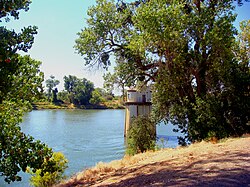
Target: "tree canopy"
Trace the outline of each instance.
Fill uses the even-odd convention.
[[[70,102],[79,105],[85,105],[90,103],[90,100],[92,96],[92,91],[94,91],[94,84],[85,78],[81,79],[80,79],[75,76],[70,75],[67,77],[68,76],[64,76],[64,86],[69,95],[68,96],[70,100]]]
[[[14,0],[12,1],[1,1],[0,8],[0,20],[2,21],[3,18],[5,18],[5,21],[9,21],[10,17],[14,17],[16,19],[20,18],[19,17],[19,11],[23,10],[27,11],[29,10],[29,6],[31,2],[30,0]]]
[[[39,141],[34,140],[34,138],[23,133],[19,125],[22,121],[22,117],[24,113],[30,110],[30,102],[39,97],[42,89],[43,73],[39,70],[41,62],[32,59],[28,56],[21,56],[17,54],[17,51],[23,51],[25,52],[31,48],[34,40],[34,34],[36,34],[36,27],[29,27],[22,29],[21,33],[9,30],[1,26],[0,29],[0,86],[0,164],[0,175],[4,177],[6,182],[18,181],[22,179],[17,172],[24,171],[29,167],[33,170],[40,169],[45,159],[49,159],[52,155],[52,150],[43,143]],[[3,21],[4,17],[7,22],[11,16],[18,20],[18,14],[20,10],[27,10],[31,1],[15,0],[13,1],[1,1],[0,6],[0,20]]]
[[[55,79],[55,76],[51,75],[50,78],[45,81],[47,89],[47,96],[49,101],[51,101],[51,97],[52,97],[52,101],[55,102],[57,101],[57,93],[58,91],[56,87],[60,82],[59,80]]]
[[[1,79],[0,106],[0,124],[1,130],[0,137],[0,174],[5,177],[6,182],[17,181],[21,180],[17,173],[21,170],[25,172],[27,167],[38,169],[42,164],[46,156],[49,159],[52,155],[52,150],[50,149],[44,144],[39,141],[35,141],[33,137],[24,134],[19,126],[22,121],[22,117],[24,113],[30,110],[30,102],[31,102],[40,97],[40,93],[42,86],[43,74],[39,69],[41,62],[32,59],[28,56],[23,57],[19,55],[12,55],[11,61],[7,62],[1,61],[0,64]]]
[[[115,56],[117,66],[125,65],[126,74],[134,83],[141,79],[146,83],[154,82],[153,103],[153,114],[155,121],[165,120],[177,125],[179,130],[185,134],[184,138],[180,139],[181,143],[191,142],[208,138],[213,136],[221,138],[233,135],[240,135],[250,131],[248,123],[249,119],[249,93],[248,83],[250,78],[249,71],[249,57],[245,58],[244,63],[242,57],[245,55],[239,55],[237,47],[239,43],[236,37],[237,31],[233,24],[236,17],[232,0],[218,1],[203,1],[199,0],[189,1],[154,0],[146,1],[133,1],[129,3],[104,0],[98,0],[96,5],[89,8],[87,22],[88,26],[79,33],[75,48],[85,59],[86,65],[93,65],[97,64],[106,68],[110,63],[109,58],[111,54]]]

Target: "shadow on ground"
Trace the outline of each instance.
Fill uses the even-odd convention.
[[[99,185],[102,186],[118,187],[139,186],[194,186],[242,186],[250,186],[250,165],[245,163],[250,163],[250,154],[243,154],[239,152],[235,152],[233,153],[227,153],[212,155],[203,155],[207,156],[207,160],[191,158],[189,159],[196,159],[187,166],[177,167],[172,164],[171,165],[171,161],[164,162],[160,162],[143,166],[144,167],[137,168],[133,171],[130,171],[138,174],[132,178],[126,179],[114,184],[104,185]],[[155,168],[155,170],[149,174],[144,173],[140,173],[140,171],[146,170],[147,166],[149,168]],[[164,169],[157,170],[157,166],[161,166],[165,165]],[[122,178],[122,174],[120,177]]]
[[[243,146],[237,141],[236,147],[230,148],[223,148],[221,145],[211,146],[209,150],[200,148],[195,153],[188,148],[188,152],[181,152],[175,156],[167,154],[167,158],[163,161],[156,162],[148,164],[139,164],[132,166],[122,168],[114,172],[110,172],[88,181],[84,180],[74,179],[59,187],[80,186],[87,186],[102,187],[106,186],[111,187],[134,187],[157,186],[209,186],[213,187],[220,186],[231,186],[250,187],[250,160],[249,143],[246,138]]]

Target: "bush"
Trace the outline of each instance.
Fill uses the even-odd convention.
[[[47,187],[57,183],[61,180],[65,178],[64,174],[63,174],[65,170],[68,166],[67,165],[68,162],[64,155],[60,152],[55,152],[52,157],[48,160],[44,160],[44,162],[41,169],[36,170],[36,172],[33,172],[29,170],[28,171],[32,176],[31,175],[30,181],[31,185],[35,186],[36,187]]]
[[[132,155],[149,150],[155,150],[156,148],[156,133],[155,124],[146,116],[139,116],[136,118],[134,118],[130,128],[128,132],[127,143],[127,148],[126,153],[130,155]]]

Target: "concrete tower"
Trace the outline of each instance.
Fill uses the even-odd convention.
[[[150,114],[152,108],[151,97],[151,92],[150,88],[148,88],[144,91],[138,91],[134,89],[131,89],[127,90],[127,100],[125,103],[126,108],[125,121],[124,136],[126,137],[133,117],[137,117],[141,115],[142,115],[146,116]]]

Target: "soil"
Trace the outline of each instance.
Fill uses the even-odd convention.
[[[240,138],[223,140],[218,143],[212,142],[202,142],[193,144],[188,147],[181,147],[174,149],[165,149],[154,152],[149,152],[136,155],[132,157],[126,157],[119,161],[114,161],[107,164],[101,163],[95,167],[80,173],[58,186],[62,187],[77,186],[77,187],[84,186],[102,187],[106,186],[113,187],[127,187],[131,186],[135,187],[154,186],[238,186],[250,186],[250,135]]]

